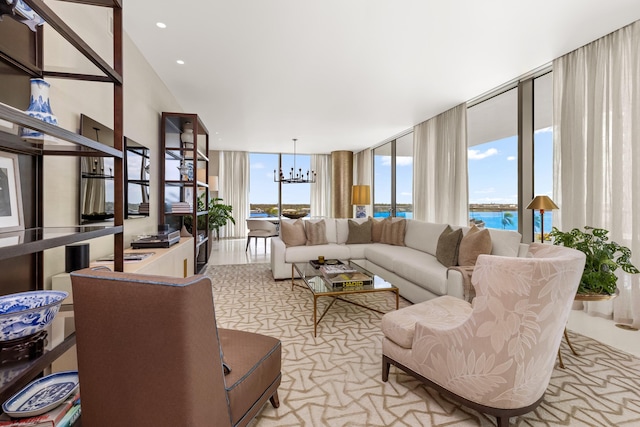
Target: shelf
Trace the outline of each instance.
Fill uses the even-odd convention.
[[[71,333],[61,344],[50,350],[45,350],[43,354],[37,358],[32,360],[4,365],[0,369],[0,401],[4,402],[28,384],[40,373],[59,357],[75,344],[76,340],[75,333]]]
[[[82,241],[99,237],[111,235],[123,232],[123,226],[74,226],[72,227],[58,227],[36,228],[13,232],[5,233],[0,233],[0,260],[37,252]]]
[[[123,158],[123,152],[87,138],[78,134],[31,117],[21,111],[7,105],[0,103],[0,119],[13,123],[21,127],[27,127],[45,134],[53,139],[36,142],[32,142],[21,138],[17,135],[10,132],[8,128],[0,128],[0,140],[7,142],[3,146],[17,152],[35,155],[53,154],[53,155],[110,157]]]

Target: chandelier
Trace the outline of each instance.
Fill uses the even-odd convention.
[[[285,176],[281,167],[278,175],[276,170],[274,170],[274,182],[289,183],[289,184],[298,183],[316,183],[316,172],[307,170],[305,175],[303,174],[302,169],[296,169],[296,145],[297,139],[293,138],[294,146],[294,162],[292,167],[289,173],[289,177],[285,177]]]

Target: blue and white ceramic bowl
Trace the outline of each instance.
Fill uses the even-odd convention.
[[[68,296],[68,292],[42,290],[11,294],[0,297],[0,341],[6,341],[20,338],[37,333],[49,325],[59,311],[62,301]]]

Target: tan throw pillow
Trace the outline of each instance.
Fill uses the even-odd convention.
[[[404,240],[406,224],[406,219],[395,220],[395,221],[390,218],[387,220],[383,221],[382,232],[380,240],[380,243],[384,243],[392,245],[401,246],[405,246]]]
[[[436,250],[436,259],[442,264],[447,267],[456,266],[458,263],[458,252],[463,233],[461,229],[454,230],[448,225],[439,237]]]
[[[477,258],[480,254],[491,254],[492,250],[492,242],[490,233],[488,229],[480,229],[474,225],[472,227],[462,239],[460,243],[458,258],[458,264],[462,266],[474,266],[476,262]]]
[[[348,223],[349,232],[346,244],[357,244],[372,243],[371,233],[372,235],[372,223],[371,219],[370,219],[363,223],[359,223],[350,219]]]
[[[326,233],[326,225],[324,219],[316,222],[306,221],[305,225],[306,239],[307,237],[306,246],[315,245],[328,244]]]
[[[294,222],[282,221],[280,226],[281,230],[281,237],[283,241],[287,247],[292,246],[300,246],[305,245],[307,240],[306,236],[303,222],[299,219]]]
[[[369,221],[370,220],[372,224],[371,229],[371,234],[372,242],[380,242],[382,233],[382,229],[384,224],[386,221],[390,221],[391,219],[392,218],[388,217],[383,220],[376,220],[371,217],[369,217]]]

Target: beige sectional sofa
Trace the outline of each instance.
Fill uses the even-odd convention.
[[[402,296],[412,302],[417,303],[443,295],[450,295],[460,298],[465,297],[463,273],[455,269],[451,269],[439,262],[436,258],[439,237],[448,225],[414,220],[406,220],[404,234],[404,246],[377,243],[346,244],[349,237],[349,220],[362,224],[366,219],[344,219],[326,218],[306,220],[315,223],[325,221],[327,243],[314,245],[286,246],[281,236],[271,238],[271,270],[275,279],[291,279],[292,263],[307,262],[321,255],[327,259],[356,260],[359,264],[398,287]],[[489,229],[492,249],[491,254],[506,256],[526,256],[528,245],[521,244],[521,235],[514,231]],[[468,232],[469,227],[462,227],[464,235]],[[461,228],[457,226],[450,226],[454,229]]]

